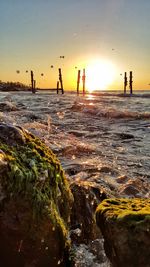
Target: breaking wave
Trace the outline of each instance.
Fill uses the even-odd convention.
[[[123,110],[119,110],[115,108],[111,107],[102,107],[102,105],[101,104],[99,108],[98,105],[96,105],[92,103],[81,103],[75,102],[71,108],[71,110],[75,111],[76,112],[81,112],[86,114],[90,114],[94,116],[109,118],[122,119],[122,118],[133,119],[149,119],[150,117],[150,112],[142,112],[129,110],[125,109]]]

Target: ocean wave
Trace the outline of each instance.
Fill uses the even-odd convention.
[[[110,118],[114,118],[119,119],[126,118],[131,119],[129,118],[136,119],[149,119],[150,117],[150,112],[134,112],[125,110],[123,111],[119,110],[119,111],[115,109],[110,109],[106,110],[103,111],[101,109],[96,115],[103,117]]]
[[[76,102],[75,101],[73,105],[70,109],[76,112],[80,112],[93,115],[100,117],[111,118],[120,119],[125,118],[130,119],[149,119],[150,117],[150,112],[143,112],[133,111],[125,109],[124,110],[120,110],[110,107],[102,107],[102,105],[101,104],[99,108],[98,105],[94,105],[93,103]]]

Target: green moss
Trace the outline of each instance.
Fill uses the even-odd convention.
[[[96,211],[97,219],[98,220],[99,215],[104,215],[107,220],[117,222],[115,223],[121,224],[125,223],[126,225],[134,227],[143,227],[141,226],[145,224],[145,222],[149,224],[150,226],[150,200],[148,199],[138,199],[140,198],[128,199],[123,198],[119,199],[107,199],[102,202],[98,207]]]
[[[72,201],[72,195],[65,177],[64,172],[58,160],[51,150],[43,143],[38,139],[24,131],[24,134],[26,141],[25,145],[19,145],[11,146],[7,145],[2,141],[0,141],[0,148],[5,154],[5,160],[7,163],[7,167],[5,172],[0,173],[1,182],[5,191],[6,195],[10,195],[15,197],[20,196],[29,201],[33,208],[33,216],[36,216],[36,218],[42,218],[42,214],[46,214],[58,229],[59,227],[63,242],[66,240],[67,232],[66,222],[70,213],[70,205]]]

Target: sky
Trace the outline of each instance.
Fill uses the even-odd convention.
[[[113,65],[113,78],[107,89],[119,89],[123,88],[124,71],[129,77],[129,71],[133,71],[133,88],[138,89],[150,89],[150,4],[150,0],[25,0],[0,0],[0,80],[5,81],[19,81],[26,84],[30,84],[30,70],[33,70],[37,86],[43,88],[55,88],[58,78],[58,68],[62,68],[62,72],[65,89],[76,89],[77,70],[87,68],[96,61],[104,62],[108,64],[101,63],[101,68],[97,67],[96,74],[102,79],[104,66],[108,67],[108,77],[109,75],[109,64]],[[64,55],[64,59],[59,57]],[[20,73],[15,72],[19,69]]]

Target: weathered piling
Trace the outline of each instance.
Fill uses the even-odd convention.
[[[125,71],[124,76],[124,94],[126,94],[126,88],[128,83],[127,78],[127,73]]]
[[[133,79],[132,72],[133,71],[130,71],[129,78],[129,82],[130,94],[134,93],[133,92],[132,87],[133,80],[132,77]]]
[[[34,81],[34,75],[32,69],[31,71],[31,85],[32,93],[35,93],[35,89],[34,84],[35,86]]]
[[[78,70],[77,83],[77,95],[79,95],[79,91],[80,81],[80,70]]]
[[[34,89],[36,92],[36,80],[34,80]]]
[[[82,82],[83,80],[83,95],[85,95],[85,77],[86,79],[85,73],[85,69],[83,69]]]
[[[59,89],[63,92],[61,93],[64,94],[63,83],[62,75],[61,70],[61,68],[57,69],[59,70],[59,79],[61,88]]]
[[[57,81],[57,95],[59,92],[59,81]]]

